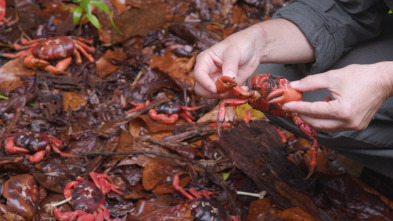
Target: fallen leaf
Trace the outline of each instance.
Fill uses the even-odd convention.
[[[112,58],[114,60],[122,61],[126,58],[126,54],[120,49],[115,50],[113,51],[109,49],[105,53],[105,55],[101,57],[95,62],[96,66],[96,71],[97,75],[101,78],[105,78],[107,76],[111,73],[117,70],[122,66],[119,65],[115,65],[111,62]]]
[[[157,55],[153,55],[150,61],[150,66],[152,69],[156,68],[167,73],[169,77],[179,82],[185,82],[187,85],[192,86],[194,85],[193,73],[191,71],[196,59],[196,53],[192,58],[178,57],[175,54],[168,50],[166,50],[164,56]]]
[[[66,112],[67,111],[71,109],[73,111],[77,111],[81,108],[87,105],[87,96],[77,92],[64,92],[63,95],[63,108]]]
[[[175,191],[172,185],[172,176],[183,171],[171,163],[170,161],[156,157],[158,158],[151,159],[146,165],[143,172],[142,179],[142,183],[144,188],[149,191],[151,190],[158,194],[170,193]],[[183,180],[181,180],[181,185],[185,185]]]
[[[21,63],[19,58],[17,58],[9,61],[0,67],[0,89],[3,93],[12,91],[19,86],[23,84],[23,81],[17,76],[33,76],[35,73],[35,71],[25,68],[22,63]]]

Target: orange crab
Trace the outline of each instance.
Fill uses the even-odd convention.
[[[13,58],[20,57],[27,68],[36,69],[36,68],[44,70],[54,74],[59,74],[64,72],[72,62],[72,55],[76,58],[75,64],[82,65],[82,61],[81,52],[90,62],[94,62],[94,58],[91,54],[95,52],[95,48],[91,47],[92,41],[84,38],[71,36],[59,36],[61,37],[42,38],[29,41],[25,39],[21,39],[22,45],[14,44],[15,49],[22,50],[15,54],[9,53],[3,53],[1,56]],[[60,60],[55,66],[51,65],[49,61],[53,61],[54,60]]]
[[[220,125],[225,119],[225,106],[238,106],[247,103],[253,108],[272,115],[292,119],[299,129],[309,137],[312,143],[310,150],[310,170],[306,179],[312,175],[316,165],[316,157],[318,150],[318,144],[317,140],[318,136],[316,130],[309,125],[295,113],[283,110],[281,104],[291,101],[301,100],[303,95],[301,92],[294,89],[289,86],[289,81],[285,78],[269,74],[258,74],[253,76],[251,80],[251,91],[244,91],[233,79],[227,76],[222,76],[216,81],[217,91],[220,93],[229,92],[240,99],[226,99],[222,101],[219,107],[218,121]],[[219,124],[218,130],[220,130],[220,126]]]

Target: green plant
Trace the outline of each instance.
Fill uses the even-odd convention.
[[[120,33],[119,29],[117,27],[114,22],[113,17],[113,13],[108,7],[105,3],[100,0],[73,0],[74,3],[78,3],[79,5],[74,9],[73,14],[73,24],[76,25],[81,19],[86,18],[99,30],[100,30],[100,23],[98,19],[92,12],[92,6],[95,6],[99,8],[108,14],[109,16],[110,21],[115,30],[119,33]]]

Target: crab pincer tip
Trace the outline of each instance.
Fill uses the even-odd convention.
[[[306,180],[310,178],[314,172],[315,168],[315,166],[311,166],[309,172],[307,176],[304,180]]]

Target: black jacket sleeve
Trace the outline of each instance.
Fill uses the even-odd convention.
[[[337,61],[343,53],[351,49],[354,45],[377,36],[380,32],[382,20],[388,12],[388,8],[382,0],[293,0],[286,6],[278,10],[273,16],[273,18],[284,18],[296,24],[304,33],[309,41],[315,49],[315,62],[309,65],[309,73],[316,73],[324,71]]]

